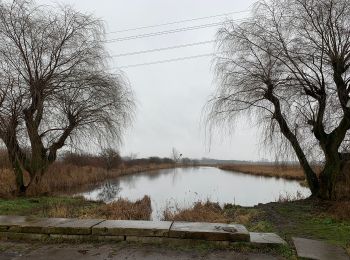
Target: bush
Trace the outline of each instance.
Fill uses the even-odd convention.
[[[168,207],[164,210],[163,215],[163,220],[170,221],[180,221],[199,222],[222,223],[227,223],[231,220],[226,216],[224,212],[218,203],[208,202],[199,202],[195,203],[193,207],[186,209],[177,209],[174,211]]]
[[[176,163],[171,159],[169,158],[151,157],[147,159],[146,158],[140,159],[126,159],[124,162],[124,163],[127,167],[138,166],[153,164],[158,164],[156,165],[163,164],[172,164]]]
[[[135,202],[131,202],[125,199],[119,199],[109,204],[104,205],[98,208],[98,215],[103,217],[107,219],[120,220],[151,220],[152,209],[151,204],[151,200],[149,196],[144,196],[144,198]]]
[[[104,149],[101,153],[100,155],[95,155],[83,153],[67,153],[63,155],[62,159],[63,163],[72,165],[82,167],[88,166],[98,168],[103,168],[108,170],[113,169],[119,168],[120,167],[122,163],[122,159],[117,151],[113,150],[115,149]]]
[[[100,156],[93,155],[89,154],[81,153],[65,153],[62,159],[63,163],[81,167],[90,166],[98,168],[102,168],[103,164],[103,162]]]
[[[102,158],[104,164],[104,168],[108,169],[107,170],[119,168],[120,167],[122,163],[122,159],[118,152],[115,150],[111,148],[109,148],[103,150],[100,155]]]

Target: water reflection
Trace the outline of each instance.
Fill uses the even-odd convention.
[[[112,183],[113,182],[108,182],[102,185],[99,189],[97,196],[96,195],[97,200],[106,202],[110,202],[117,198],[121,190],[119,181],[115,181]]]
[[[145,195],[150,196],[152,201],[153,215],[153,219],[159,219],[159,216],[165,208],[170,206],[182,208],[190,206],[195,202],[209,199],[214,202],[219,202],[222,206],[225,202],[245,206],[253,206],[259,203],[266,203],[276,201],[280,195],[288,194],[293,198],[299,193],[306,197],[310,195],[309,189],[302,186],[296,181],[247,175],[239,173],[223,171],[217,168],[203,167],[198,168],[185,168],[155,171],[147,173],[141,173],[133,175],[121,177],[114,181],[105,184],[81,195],[89,199],[98,200],[109,202],[121,197],[129,199],[134,201],[141,198]]]

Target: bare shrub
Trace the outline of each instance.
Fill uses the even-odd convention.
[[[152,209],[151,204],[151,200],[149,196],[145,196],[145,197],[135,202],[131,202],[126,199],[119,199],[109,204],[104,205],[98,208],[96,211],[97,215],[108,219],[125,220],[151,220]]]
[[[306,199],[305,196],[303,196],[301,192],[297,191],[296,195],[292,195],[288,193],[282,194],[280,194],[277,200],[277,202],[281,203],[285,203],[295,201],[302,200]]]
[[[194,204],[191,208],[186,209],[182,209],[176,208],[175,210],[169,206],[164,210],[162,219],[170,221],[179,221],[200,222],[223,223],[227,223],[231,221],[224,213],[222,209],[218,203],[214,203],[209,201],[205,202],[198,202]]]
[[[118,151],[115,150],[111,148],[106,148],[108,149],[103,149],[100,155],[103,161],[104,167],[105,168],[108,170],[115,169],[121,166],[122,162],[122,159]]]
[[[338,220],[345,221],[350,221],[350,201],[342,201],[332,204],[327,210],[327,212],[334,218]]]

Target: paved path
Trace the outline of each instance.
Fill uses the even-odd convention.
[[[271,256],[260,254],[254,254],[238,253],[230,251],[216,250],[208,252],[193,250],[186,250],[184,251],[176,249],[161,248],[156,246],[146,246],[126,244],[102,245],[90,245],[86,244],[80,245],[58,244],[45,245],[41,244],[15,243],[9,242],[0,242],[0,260],[20,260],[24,259],[29,260],[108,260],[116,259],[121,260],[137,260],[141,259],[148,260],[197,260],[202,259],[215,260],[219,259],[226,260],[232,260],[236,259],[245,260],[267,260],[282,259]]]
[[[324,260],[350,260],[350,258],[347,254],[344,249],[338,246],[332,245],[326,242],[322,241],[293,237],[293,241],[297,251],[298,256],[309,259]]]

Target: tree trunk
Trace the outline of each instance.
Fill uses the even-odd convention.
[[[319,197],[323,199],[332,200],[350,199],[350,161],[346,158],[342,158],[340,154],[336,151],[331,152],[329,149],[326,155],[326,161],[325,166],[323,170],[320,175],[320,186]]]
[[[24,178],[23,171],[18,161],[19,160],[15,160],[15,161],[13,164],[13,169],[16,177],[16,181],[17,191],[20,196],[24,196],[26,192],[27,188],[24,183]]]
[[[332,160],[333,161],[327,161],[324,170],[321,172],[320,177],[320,184],[319,197],[323,199],[330,200],[336,200],[337,198],[336,189],[337,181],[339,181],[339,179],[341,171],[341,166],[340,161],[336,161]]]
[[[12,150],[8,149],[8,153],[9,159],[11,163],[15,176],[17,190],[15,191],[20,195],[25,195],[27,188],[25,185],[24,180],[23,170],[21,165],[18,159],[17,158],[16,153]]]
[[[349,200],[350,198],[350,160],[342,160],[340,165],[340,169],[336,176],[334,178],[333,190],[330,198],[332,199],[341,200]],[[323,195],[325,194],[320,194]]]
[[[273,85],[268,83],[268,90],[264,96],[273,104],[275,109],[274,118],[278,123],[281,131],[285,138],[287,138],[296,154],[300,164],[304,172],[309,186],[313,196],[317,196],[319,194],[320,186],[319,181],[316,174],[310,165],[304,152],[300,145],[300,144],[296,136],[290,129],[287,122],[284,117],[282,113],[280,102],[273,94]]]

